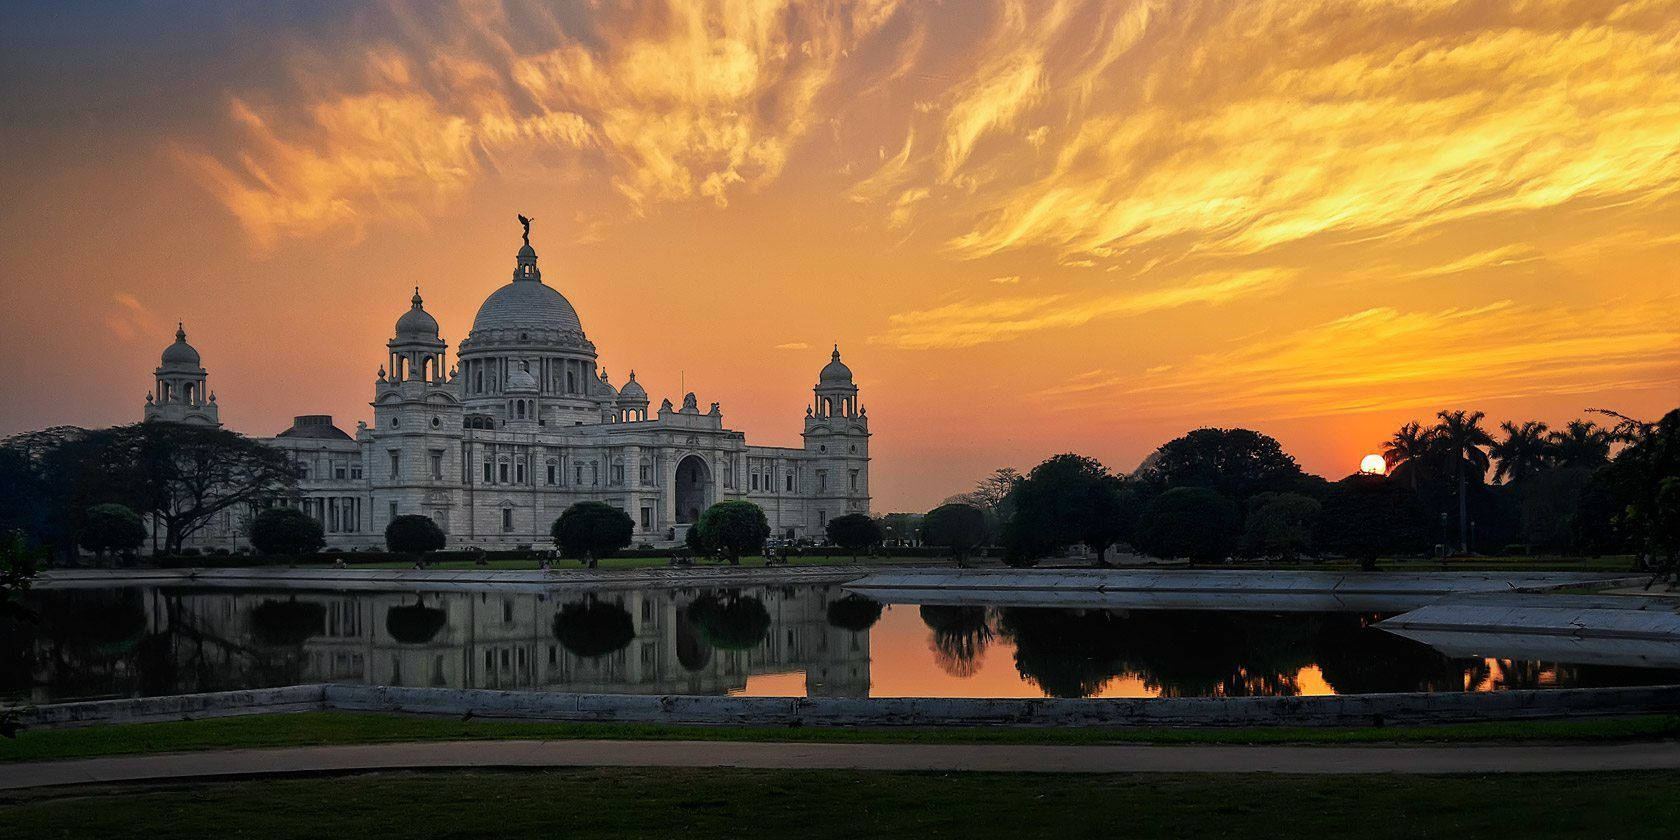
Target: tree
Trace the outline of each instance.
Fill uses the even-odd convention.
[[[251,521],[249,538],[252,546],[262,554],[290,555],[309,554],[320,550],[325,544],[323,527],[320,522],[297,508],[280,506],[263,509]]]
[[[1608,463],[1610,449],[1617,436],[1612,430],[1600,427],[1592,421],[1576,420],[1569,422],[1565,429],[1554,432],[1548,437],[1558,463],[1563,466],[1594,469]]]
[[[968,504],[980,510],[986,515],[988,527],[994,533],[1012,516],[1013,507],[1011,495],[1022,477],[1018,471],[1011,467],[1004,467],[997,470],[979,481],[973,490],[947,499],[945,503],[957,503]]]
[[[10,623],[27,617],[31,614],[22,604],[22,597],[30,587],[39,565],[40,551],[31,547],[20,530],[0,532],[0,631],[5,630]]]
[[[562,556],[581,559],[588,568],[597,568],[598,559],[630,545],[635,523],[625,511],[608,504],[597,501],[582,501],[569,506],[551,525],[551,535]]]
[[[919,615],[931,632],[929,646],[942,670],[953,676],[966,678],[978,672],[986,651],[994,636],[987,607],[981,606],[924,605],[919,607]]]
[[[1136,538],[1137,547],[1150,555],[1163,558],[1184,557],[1199,561],[1221,560],[1230,554],[1237,538],[1239,515],[1236,504],[1223,494],[1205,487],[1177,487],[1168,490],[1151,501],[1145,509],[1138,524]]]
[[[1518,425],[1508,420],[1500,424],[1505,437],[1490,446],[1489,453],[1495,464],[1493,479],[1496,484],[1508,480],[1513,483],[1526,484],[1551,464],[1555,449],[1547,434],[1548,428],[1544,422],[1526,421]]]
[[[165,551],[178,554],[184,542],[227,509],[255,506],[271,496],[289,495],[298,477],[290,457],[280,449],[221,428],[166,422],[147,422],[92,432],[86,440],[86,455],[77,479],[77,498],[88,503],[116,501],[153,515],[165,531]]]
[[[385,539],[388,550],[393,552],[421,554],[442,549],[446,541],[445,536],[441,529],[430,517],[416,514],[404,514],[392,519],[385,529]]]
[[[1005,533],[1011,555],[1030,558],[1043,551],[1059,549],[1071,544],[1084,544],[1093,551],[1096,565],[1106,565],[1105,556],[1108,546],[1131,536],[1125,508],[1124,482],[1096,460],[1075,454],[1056,455],[1033,468],[1025,478],[1017,481],[1011,499],[1013,509]]]
[[[1519,513],[1523,543],[1531,549],[1538,548],[1543,551],[1561,551],[1576,547],[1575,532],[1582,502],[1593,479],[1593,470],[1579,467],[1563,467],[1544,472],[1525,480],[1520,486]]]
[[[922,541],[929,546],[950,549],[958,566],[963,566],[966,556],[976,548],[985,544],[989,537],[986,520],[983,512],[971,505],[960,503],[946,503],[927,513],[922,522]]]
[[[1319,548],[1359,561],[1363,568],[1374,568],[1375,562],[1380,556],[1421,552],[1428,545],[1429,522],[1427,513],[1419,506],[1413,493],[1389,476],[1354,474],[1335,484],[1323,502],[1319,518],[1318,540]]]
[[[1312,551],[1314,544],[1314,535],[1322,505],[1317,500],[1296,493],[1263,493],[1249,499],[1249,509],[1244,528],[1244,544],[1248,552],[1255,555],[1276,556],[1287,562]]]
[[[1485,416],[1484,412],[1438,411],[1438,421],[1432,436],[1435,446],[1452,466],[1456,476],[1459,513],[1460,553],[1469,552],[1468,523],[1468,486],[1471,474],[1479,477],[1485,475],[1490,465],[1489,457],[1483,447],[1490,446],[1495,442],[1480,424]]]
[[[1424,470],[1435,450],[1433,439],[1433,430],[1425,430],[1419,422],[1412,421],[1403,425],[1384,446],[1383,456],[1391,474],[1398,474],[1403,468],[1414,491],[1418,489],[1420,472]]]
[[[849,551],[855,561],[860,551],[879,545],[882,541],[882,533],[880,525],[872,518],[865,514],[847,514],[829,520],[826,526],[826,535],[829,542],[845,550]]]
[[[1612,521],[1615,527],[1645,557],[1657,574],[1653,581],[1666,574],[1680,573],[1680,409],[1674,409],[1655,423],[1632,422],[1620,432],[1630,443],[1611,463],[1595,474],[1620,506]]]
[[[128,555],[137,550],[144,544],[147,533],[140,516],[127,506],[115,503],[105,503],[88,508],[79,529],[79,543],[82,548],[94,552],[102,561],[107,551]]]
[[[923,515],[914,513],[891,513],[881,517],[880,523],[886,543],[890,545],[901,545],[913,543],[919,539]]]
[[[771,530],[761,507],[750,502],[737,500],[716,503],[703,512],[695,528],[699,530],[701,539],[705,545],[721,552],[728,558],[731,564],[738,565],[740,556],[762,550]]]
[[[1219,491],[1231,499],[1244,500],[1256,493],[1268,491],[1301,491],[1308,480],[1296,461],[1284,451],[1276,439],[1255,431],[1244,429],[1203,428],[1195,430],[1162,446],[1146,460],[1140,471],[1143,477],[1163,489],[1182,487],[1203,487]]]

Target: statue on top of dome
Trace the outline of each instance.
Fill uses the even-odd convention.
[[[522,238],[525,246],[530,246],[529,236],[530,232],[530,225],[533,219],[527,217],[522,214],[516,214],[519,221],[523,228]]]

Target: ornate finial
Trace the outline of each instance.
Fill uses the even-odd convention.
[[[215,403],[217,399],[216,394],[213,390],[209,399],[210,403]]]
[[[185,342],[186,338],[186,335],[184,331],[184,323],[178,321],[178,327],[176,337],[177,342]]]
[[[412,308],[419,309],[422,305],[422,299],[419,290],[419,286],[414,286],[414,293],[411,299]]]
[[[378,370],[378,375],[379,381],[385,381],[387,377],[386,369],[381,365]]]
[[[840,354],[837,343],[835,343],[831,358],[834,361],[840,361]]]
[[[145,402],[149,405],[153,403],[154,399],[153,395],[150,391],[146,395]]]
[[[628,377],[628,381],[633,382],[636,380],[636,374],[633,368],[629,373]]]
[[[530,225],[533,219],[527,217],[522,214],[516,214],[519,221],[523,229],[522,238],[525,246],[529,246]]]

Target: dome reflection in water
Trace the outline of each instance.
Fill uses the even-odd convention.
[[[323,682],[514,690],[657,694],[976,697],[1243,696],[1467,690],[1680,683],[1677,671],[1492,658],[1456,658],[1370,626],[1384,616],[1370,614],[1058,609],[879,603],[828,584],[715,590],[676,588],[575,593],[497,590],[434,592],[267,591],[182,587],[33,591],[29,603],[42,620],[6,628],[0,660],[0,693],[33,702],[186,693]]]

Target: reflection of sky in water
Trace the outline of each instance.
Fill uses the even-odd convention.
[[[169,694],[320,682],[604,693],[843,697],[1227,696],[1473,690],[1680,682],[1677,672],[1445,655],[1426,645],[1369,627],[1380,615],[1345,613],[1253,613],[888,605],[874,621],[874,605],[852,598],[833,585],[704,592],[697,589],[538,594],[521,592],[377,593],[154,589],[43,591],[33,594],[43,620],[24,637],[0,644],[0,696],[44,702],[61,699]]]

